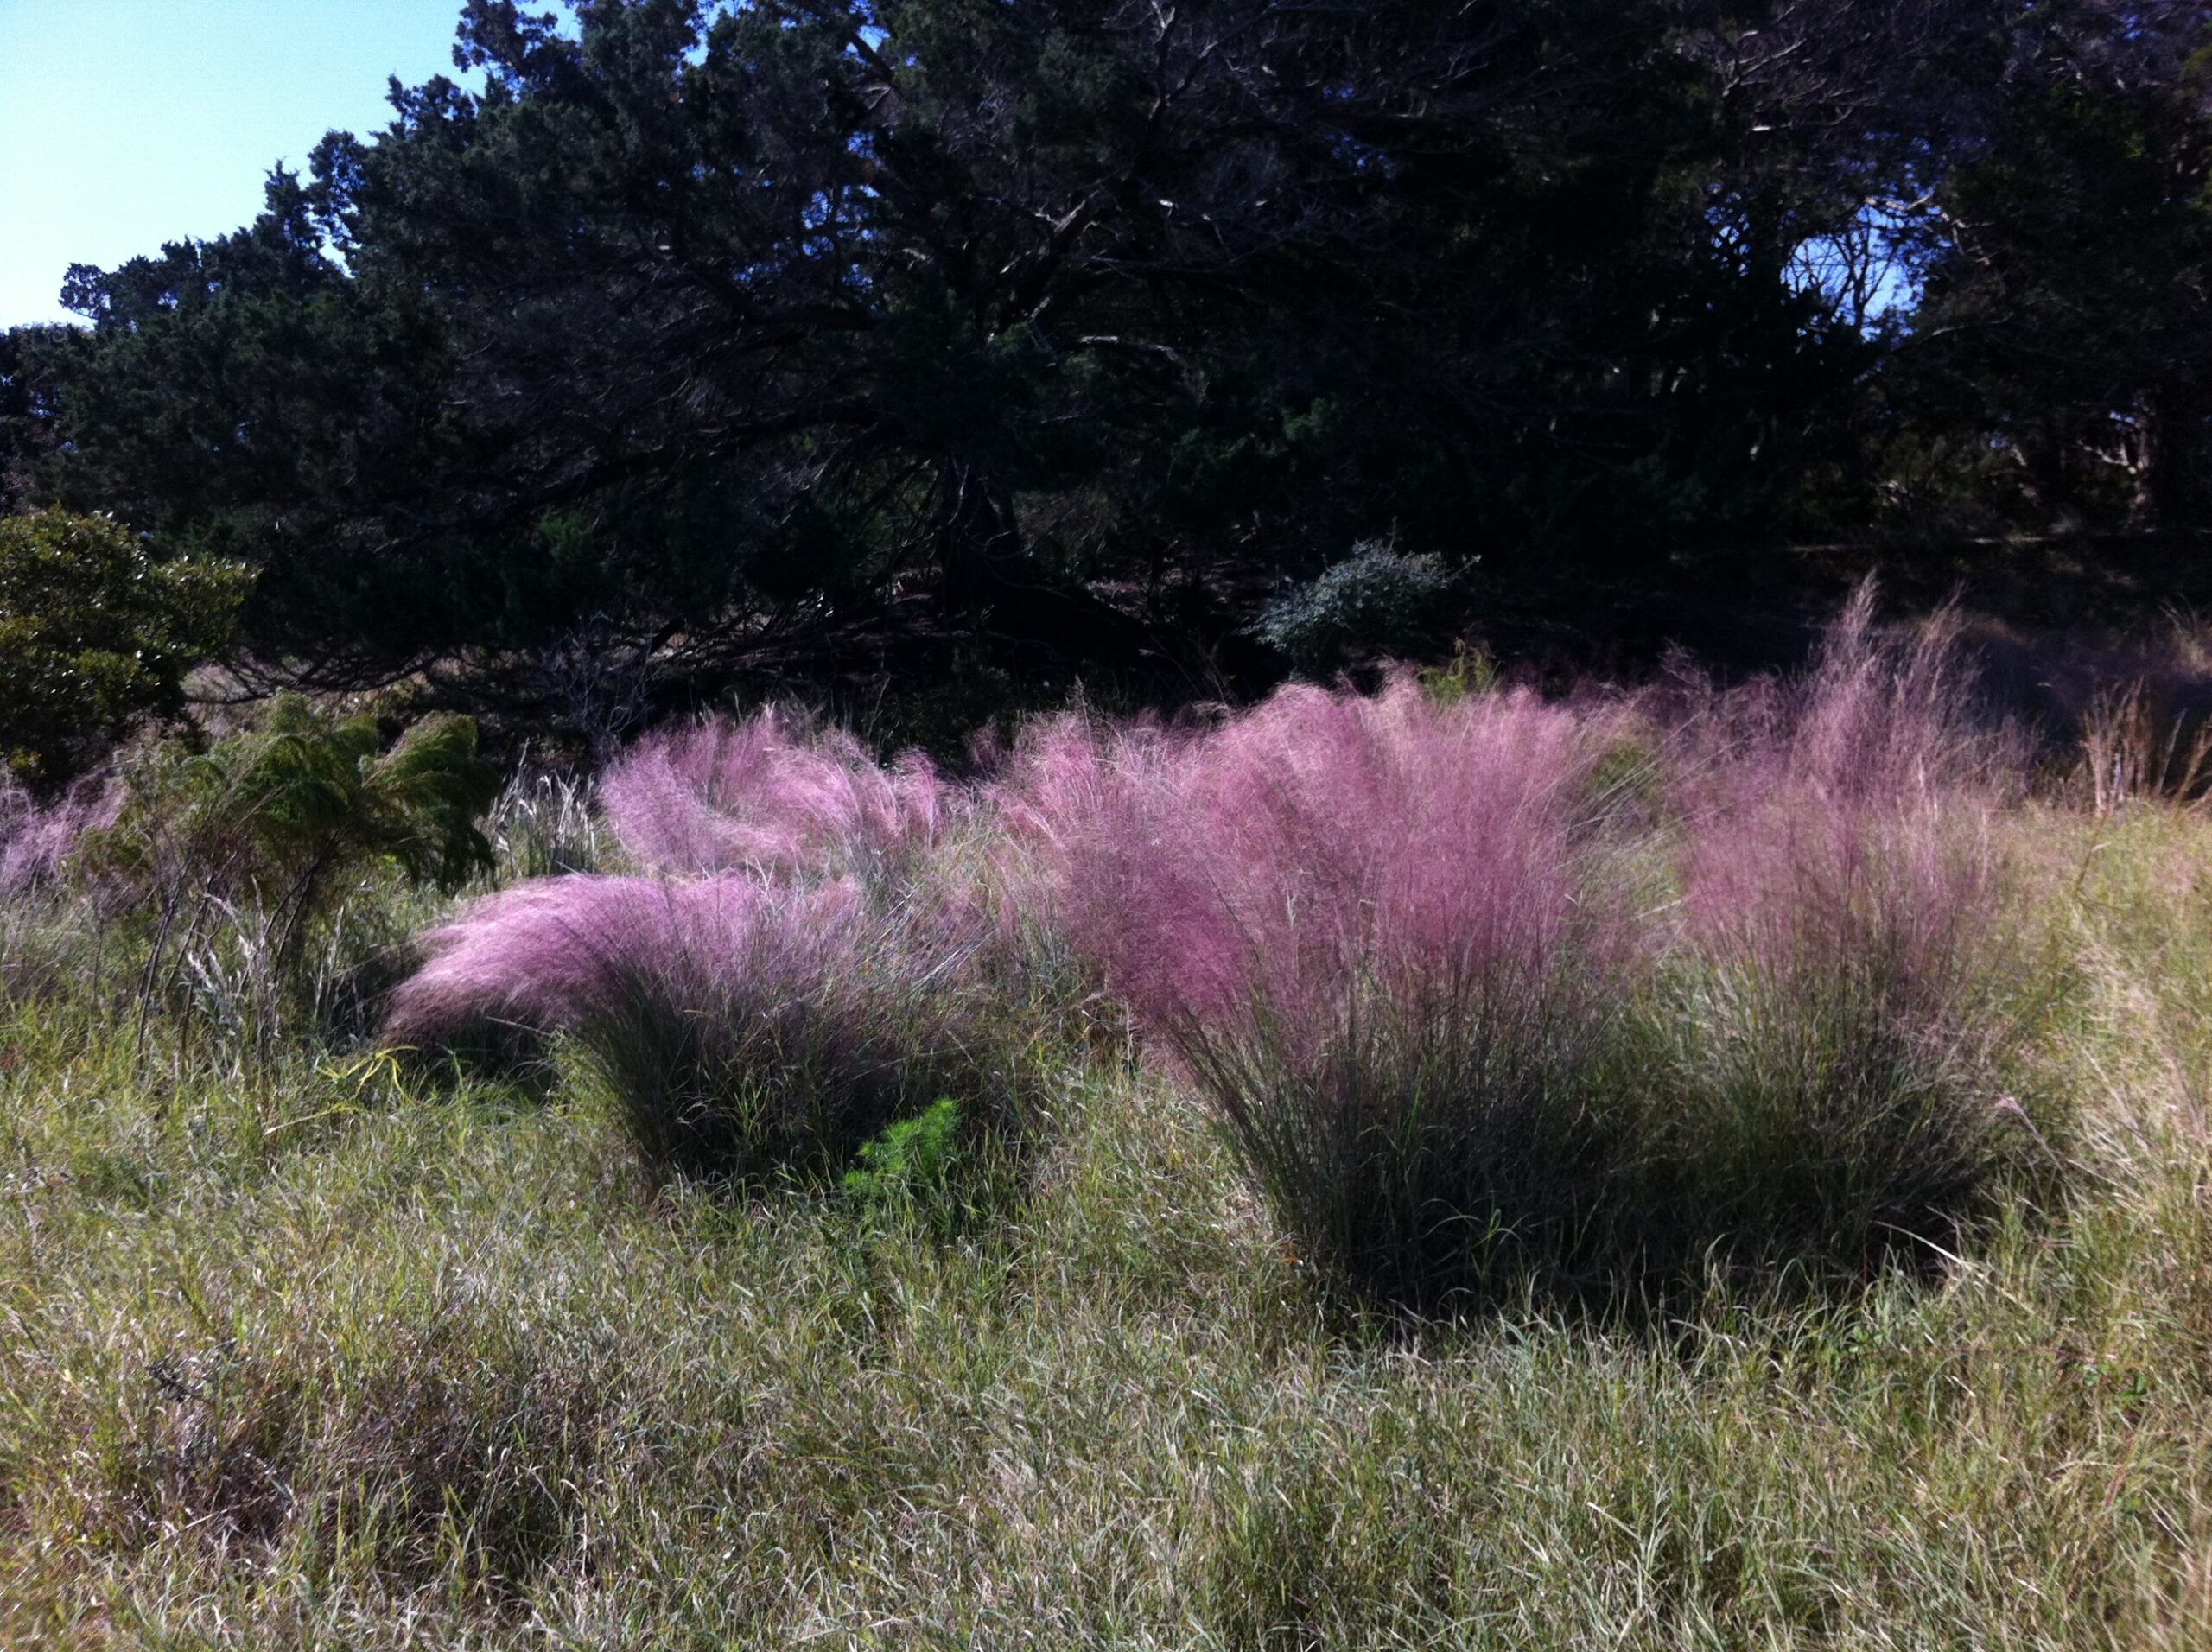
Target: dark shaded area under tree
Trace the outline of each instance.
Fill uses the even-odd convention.
[[[556,16],[478,0],[464,8],[455,60],[486,82],[397,87],[384,133],[327,138],[305,176],[272,174],[264,215],[233,235],[72,276],[66,299],[90,325],[0,334],[0,507],[111,511],[164,555],[234,557],[259,569],[244,637],[257,680],[358,687],[429,669],[451,696],[571,723],[673,706],[734,686],[938,698],[947,725],[1084,683],[1155,702],[1249,694],[1285,669],[1251,629],[1268,599],[1375,547],[1445,570],[1450,623],[1521,658],[1645,661],[1672,640],[1748,664],[1780,657],[1869,563],[1915,596],[1966,584],[1998,607],[2124,609],[2194,592],[2212,512],[2210,3],[2095,0],[1376,0],[1357,5],[974,0],[588,0]]]

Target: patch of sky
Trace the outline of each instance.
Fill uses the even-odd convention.
[[[1864,334],[1907,327],[1921,297],[1923,283],[1910,251],[1914,221],[1909,209],[1896,203],[1872,201],[1863,204],[1853,222],[1838,232],[1808,238],[1795,246],[1784,266],[1784,279],[1798,292],[1817,297],[1835,321]]]
[[[272,163],[300,167],[327,130],[377,131],[394,118],[385,98],[393,77],[407,86],[453,73],[454,0],[0,0],[0,326],[70,321],[60,294],[72,264],[111,268],[175,242],[218,238],[255,219]],[[481,88],[481,73],[458,76],[464,88]]]

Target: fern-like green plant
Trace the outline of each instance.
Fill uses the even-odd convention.
[[[959,1153],[960,1110],[951,1096],[941,1096],[920,1114],[895,1121],[858,1149],[858,1165],[842,1178],[843,1191],[865,1207],[876,1210],[901,1206],[917,1207],[943,1218],[949,1216],[948,1202]]]
[[[395,868],[407,881],[453,892],[493,862],[492,847],[476,823],[497,793],[497,775],[477,755],[477,730],[470,718],[441,714],[419,720],[387,746],[373,717],[335,717],[295,694],[276,698],[257,727],[195,753],[181,741],[163,742],[125,767],[129,799],[118,822],[92,848],[97,865],[144,887],[158,928],[148,968],[153,979],[176,925],[201,926],[210,912],[248,903],[264,914],[279,974],[293,972],[307,937],[353,883],[379,866]]]

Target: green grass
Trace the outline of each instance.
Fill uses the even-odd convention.
[[[1666,1334],[1598,1329],[1525,1308],[1425,1328],[1365,1317],[1326,1294],[1266,1220],[1193,1104],[1107,1053],[1065,1071],[1052,1102],[1061,1128],[1018,1200],[953,1229],[896,1201],[655,1185],[590,1087],[554,1085],[550,1098],[296,1047],[254,1061],[157,1019],[147,1039],[79,990],[0,1010],[0,1642],[33,1646],[1853,1647],[2202,1646],[2212,1630],[2212,827],[2148,811],[2114,823],[2029,813],[2012,823],[2063,1000],[2037,1076],[2075,1103],[2070,1199],[1978,1236],[1935,1280],[1891,1277],[1859,1297],[1710,1299]]]

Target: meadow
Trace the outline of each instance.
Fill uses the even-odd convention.
[[[1046,719],[958,781],[787,712],[652,734],[592,783],[518,774],[480,818],[435,784],[451,728],[382,753],[296,707],[247,758],[131,759],[110,791],[5,816],[0,948],[0,1640],[80,1646],[2195,1647],[2212,1640],[2212,839],[2157,735],[2107,716],[2083,757],[1987,715],[1945,633],[1886,640],[1855,614],[1804,677],[1723,689],[1694,677],[1547,700],[1467,672],[1397,677],[1372,696],[1293,687],[1250,711],[1171,724]]]

